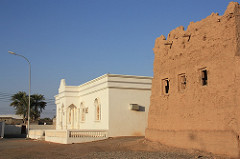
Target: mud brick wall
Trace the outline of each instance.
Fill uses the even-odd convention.
[[[239,155],[239,146],[238,148],[240,129],[240,33],[240,5],[236,2],[231,2],[224,13],[221,17],[217,13],[213,13],[206,18],[198,22],[191,22],[186,30],[181,26],[171,31],[166,39],[163,35],[156,39],[155,46],[153,50],[155,55],[154,64],[154,76],[152,86],[152,91],[150,108],[148,118],[148,127],[146,130],[146,138],[153,141],[158,141],[168,145],[186,148],[194,148],[219,154],[223,154],[235,157]]]

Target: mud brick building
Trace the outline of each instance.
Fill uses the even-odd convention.
[[[233,157],[239,156],[240,115],[240,8],[239,4],[235,2],[231,2],[224,14],[220,17],[217,13],[213,13],[206,18],[198,22],[191,22],[186,30],[181,26],[171,31],[166,39],[163,35],[156,39],[154,50],[155,57],[154,62],[154,76],[152,84],[152,92],[148,118],[148,126],[146,130],[146,138],[153,141],[157,141],[167,145],[185,148],[191,148],[198,149],[218,154],[224,154]]]

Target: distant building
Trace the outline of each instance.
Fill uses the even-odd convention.
[[[19,115],[14,115],[11,114],[7,115],[0,115],[1,131],[0,133],[2,137],[25,137],[26,133],[26,125],[24,123],[23,116]]]
[[[106,74],[90,81],[79,86],[68,86],[65,84],[65,80],[61,80],[59,91],[59,94],[55,96],[57,108],[56,121],[56,130],[49,130],[45,131],[45,140],[48,141],[63,143],[73,143],[103,139],[108,137],[123,136],[144,136],[147,123],[147,118],[150,100],[152,77],[110,74]]]
[[[224,14],[220,17],[217,13],[213,13],[205,19],[195,23],[191,22],[185,31],[183,27],[179,27],[169,33],[167,39],[163,36],[156,39],[154,50],[155,57],[154,62],[154,75],[152,87],[151,101],[148,118],[148,127],[146,130],[146,138],[153,141],[157,141],[167,145],[184,148],[197,149],[214,153],[228,155],[235,158],[239,158],[240,112],[240,5],[236,2],[231,2]]]
[[[24,124],[23,116],[19,115],[15,115],[9,114],[7,115],[0,115],[0,122],[5,122],[5,124],[10,125],[19,125]]]

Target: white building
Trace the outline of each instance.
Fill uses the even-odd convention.
[[[75,143],[103,139],[108,137],[123,136],[143,136],[145,133],[145,129],[147,125],[147,117],[149,108],[151,91],[152,77],[110,74],[106,74],[79,86],[67,86],[64,79],[61,80],[59,91],[59,94],[55,96],[57,108],[56,117],[56,130],[47,130],[45,133],[45,140],[60,143]]]

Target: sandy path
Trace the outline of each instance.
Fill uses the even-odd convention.
[[[195,158],[208,159],[217,158],[222,159],[218,156],[215,156],[211,154],[193,150],[186,150],[165,146],[158,143],[152,142],[146,140],[142,137],[120,137],[116,138],[111,138],[106,140],[94,142],[86,143],[65,145],[52,143],[43,141],[32,140],[18,139],[0,139],[0,159],[9,159],[13,158],[16,159],[33,158],[38,159],[42,159],[61,158],[59,159],[68,158],[75,158],[98,159],[123,159],[127,158],[142,159],[149,159],[147,158],[156,159],[158,158],[171,159],[175,158],[180,159]],[[223,158],[227,157],[222,157]]]

